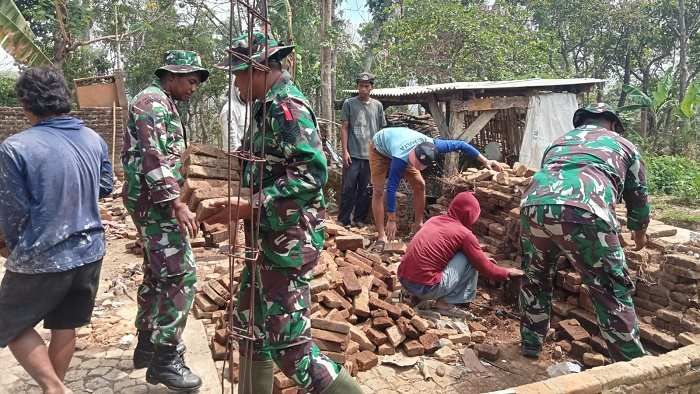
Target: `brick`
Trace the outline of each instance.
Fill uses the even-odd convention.
[[[411,323],[419,332],[424,333],[429,329],[430,325],[430,323],[426,320],[417,315],[410,320]]]
[[[311,294],[317,294],[323,291],[330,289],[330,284],[327,278],[317,278],[310,281],[310,288]]]
[[[350,317],[350,313],[348,310],[344,309],[340,310],[341,309],[332,309],[325,317],[326,319],[338,322],[347,323],[348,318]]]
[[[683,314],[680,312],[674,311],[667,309],[660,309],[656,311],[656,316],[660,319],[673,324],[680,324],[681,320],[683,320]]]
[[[372,368],[378,364],[378,359],[377,355],[372,352],[368,351],[359,352],[355,358],[356,362],[360,371],[366,371]]]
[[[700,344],[700,336],[699,334],[687,333],[682,333],[678,335],[677,339],[680,345],[685,346],[691,345],[694,344]]]
[[[371,317],[373,318],[384,317],[388,317],[388,313],[386,310],[382,310],[378,309],[371,312]]]
[[[471,321],[467,323],[468,327],[471,332],[478,331],[487,332],[488,330],[484,325],[478,322],[471,322]]]
[[[362,285],[355,274],[354,270],[347,268],[341,270],[343,279],[343,287],[344,285],[346,295],[353,296],[361,293],[362,289]]]
[[[565,320],[559,323],[561,330],[563,330],[567,338],[576,341],[588,342],[590,339],[590,335],[581,325],[576,319],[571,319]]]
[[[598,336],[594,336],[590,338],[590,343],[594,351],[603,354],[608,354],[608,349],[607,344],[604,339]]]
[[[427,333],[420,336],[419,340],[426,354],[430,354],[436,351],[440,346],[440,338],[436,335],[432,333]]]
[[[680,277],[689,279],[696,280],[700,279],[700,272],[674,266],[669,264],[665,264],[662,269],[666,274],[675,275]]]
[[[497,361],[500,355],[500,351],[498,347],[494,345],[482,343],[483,344],[475,344],[474,348],[480,358],[483,358],[490,361]]]
[[[383,252],[384,253],[388,253],[405,254],[406,250],[406,244],[402,242],[387,242],[384,247]]]
[[[346,348],[350,338],[348,334],[342,334],[335,332],[329,331],[313,328],[311,328],[311,334],[312,338],[340,344],[344,349]]]
[[[680,254],[670,254],[666,256],[666,264],[677,267],[694,271],[700,271],[700,259],[688,255]]]
[[[558,341],[555,345],[560,347],[561,348],[563,352],[567,353],[571,352],[572,348],[571,342],[563,340],[562,341]]]
[[[327,356],[332,360],[339,364],[344,364],[347,360],[347,355],[343,352],[324,351],[323,353]]]
[[[364,317],[368,317],[371,312],[369,302],[369,292],[372,280],[372,275],[366,276],[359,279],[361,286],[361,292],[353,298],[353,304],[354,312],[357,316]]]
[[[359,235],[348,235],[344,236],[335,236],[336,247],[341,251],[352,250],[358,249],[363,247],[364,238]]]
[[[204,312],[212,312],[219,309],[218,305],[215,303],[207,296],[203,293],[198,293],[195,297],[195,304]]]
[[[389,328],[389,327],[393,327],[393,320],[387,317],[377,317],[372,320],[372,327],[377,330],[382,331],[383,331]]]
[[[279,372],[273,375],[273,383],[275,388],[283,389],[286,388],[295,386],[295,384],[293,380],[289,378],[281,372]]]
[[[339,308],[351,310],[353,309],[352,304],[339,294],[335,291],[331,290],[327,290],[319,294],[319,297],[323,299],[321,302],[324,305],[330,308]]]
[[[411,357],[416,356],[420,356],[424,354],[425,350],[419,341],[415,340],[411,340],[403,343],[403,347],[405,352],[407,356]]]
[[[578,341],[571,341],[571,350],[570,354],[572,358],[582,360],[584,353],[592,352],[592,346],[587,343]]]
[[[378,347],[377,352],[378,355],[392,355],[396,353],[395,347],[390,344],[383,344]]]
[[[408,338],[412,339],[416,339],[420,337],[420,332],[412,325],[411,321],[406,318],[402,316],[396,322],[397,325],[402,333]]]
[[[580,307],[585,310],[592,313],[595,313],[594,305],[593,304],[588,291],[587,286],[583,285],[582,284],[581,289],[581,290],[579,294],[579,302],[578,302]]]
[[[203,286],[202,285],[202,290],[207,296],[210,299],[217,305],[220,307],[225,307],[227,303],[227,299],[218,294],[208,283]]]
[[[346,346],[340,343],[333,342],[324,340],[317,338],[313,338],[314,343],[319,347],[319,349],[325,352],[336,352],[340,353],[345,351]]]
[[[334,321],[329,319],[315,318],[311,320],[311,327],[321,329],[328,331],[335,332],[342,334],[349,334],[350,330],[350,324],[343,322]]]
[[[598,324],[597,319],[595,315],[583,309],[578,308],[571,311],[570,314],[571,318],[576,319],[581,325],[584,329],[590,332],[594,333],[598,332]]]
[[[365,333],[360,327],[352,326],[350,328],[350,337],[353,341],[358,343],[360,347],[360,350],[374,351],[377,347],[373,344]]]
[[[348,344],[346,351],[347,354],[350,355],[357,353],[360,351],[360,345],[356,342],[351,340]]]
[[[398,306],[390,304],[375,297],[369,296],[369,303],[370,307],[382,309],[387,311],[390,317],[394,319],[398,319],[401,315],[401,310]]]
[[[374,345],[379,346],[388,342],[389,340],[386,334],[372,328],[368,328],[365,332],[367,337]]]
[[[482,331],[476,331],[471,333],[471,338],[474,343],[482,343],[485,341],[486,337],[486,333]]]
[[[588,352],[583,354],[582,359],[584,365],[588,367],[592,367],[601,366],[605,364],[605,357],[601,354]]]
[[[214,360],[219,361],[225,360],[227,355],[227,351],[226,346],[223,345],[213,340],[212,341],[211,345],[212,347],[212,356]]]
[[[552,309],[554,313],[562,317],[568,317],[571,310],[575,309],[575,306],[569,304],[565,302],[557,301],[553,301],[552,304]]]
[[[397,348],[406,338],[406,336],[401,332],[397,326],[392,326],[387,329],[386,333],[389,339],[389,341],[394,348]]]
[[[663,332],[658,330],[650,325],[644,323],[640,323],[640,336],[643,340],[654,344],[666,350],[674,350],[680,346],[677,340],[672,336]]]

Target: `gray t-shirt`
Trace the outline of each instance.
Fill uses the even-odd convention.
[[[369,159],[369,154],[368,145],[375,133],[386,126],[386,121],[382,104],[377,100],[370,98],[368,102],[363,102],[356,96],[345,100],[342,109],[342,121],[349,121],[348,134],[348,150],[351,157],[359,159]]]

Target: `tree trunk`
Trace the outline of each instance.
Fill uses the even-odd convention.
[[[629,85],[631,78],[631,54],[628,48],[625,55],[625,59],[623,79],[622,81],[623,85]],[[617,107],[619,108],[625,105],[626,98],[627,94],[623,89],[621,92]]]
[[[55,31],[54,38],[53,58],[52,60],[53,64],[56,68],[61,69],[67,53],[67,47],[69,44],[68,40],[67,21],[67,6],[65,0],[55,0],[55,11],[57,27],[57,31]]]
[[[321,20],[320,33],[321,49],[320,54],[321,88],[320,117],[324,120],[321,124],[321,133],[324,139],[329,139],[332,125],[328,122],[332,120],[332,69],[331,42],[330,32],[332,16],[332,2],[335,0],[321,0]]]
[[[686,92],[688,84],[688,67],[687,60],[688,44],[689,38],[686,23],[686,19],[685,0],[678,0],[678,22],[679,44],[679,83],[678,102],[682,101]]]

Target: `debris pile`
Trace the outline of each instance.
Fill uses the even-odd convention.
[[[621,234],[627,245],[625,252],[629,273],[637,288],[634,296],[635,308],[641,319],[640,333],[645,345],[665,352],[700,340],[700,241],[683,242],[673,238],[677,233],[677,228],[652,220],[646,232],[650,240],[644,250],[634,251],[631,233]],[[444,213],[450,198],[461,191],[474,191],[483,211],[474,228],[484,250],[501,265],[520,266],[519,247],[519,202],[534,172],[517,163],[502,173],[483,169],[470,169],[451,178],[443,180],[446,197],[428,207],[431,214]],[[590,367],[610,362],[602,355],[608,352],[600,333],[588,287],[566,257],[560,256],[556,262],[555,288],[552,306],[553,315],[551,339],[556,341],[554,356],[558,359],[566,354]],[[617,213],[622,226],[626,224],[624,205]]]
[[[434,138],[438,137],[440,134],[436,124],[431,115],[427,114],[423,115],[414,115],[401,112],[386,115],[387,125],[390,127],[407,127]]]
[[[364,249],[366,243],[364,237],[333,223],[327,223],[328,240],[313,274],[314,278],[310,284],[312,297],[310,310],[312,338],[322,351],[333,360],[343,365],[354,375],[378,365],[380,357],[401,353],[408,357],[430,355],[446,362],[458,360],[459,350],[472,342],[472,332],[464,321],[444,320],[435,312],[415,310],[402,300],[401,287],[396,275],[400,257],[405,251],[406,245],[400,242],[388,242],[382,255],[372,253]],[[213,277],[205,282],[196,296],[193,311],[196,318],[203,319],[211,338],[212,353],[215,360],[223,360],[226,356],[226,345],[229,338],[227,309],[229,302],[235,302],[237,288],[241,267],[234,269],[234,282],[230,283],[228,274]],[[295,392],[282,390],[295,387],[279,372],[275,379],[276,389],[280,392]],[[235,362],[237,354],[234,343],[234,370],[239,366]],[[486,327],[483,332],[476,335],[480,338],[485,338]]]

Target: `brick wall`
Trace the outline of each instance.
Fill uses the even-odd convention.
[[[71,115],[81,119],[85,122],[86,126],[94,130],[103,137],[109,148],[110,158],[112,154],[113,128],[113,115],[112,108],[106,107],[98,108],[83,108],[79,110],[71,112]],[[0,107],[0,141],[15,133],[20,132],[30,126],[23,114],[22,108],[18,107]],[[116,119],[115,158],[115,172],[121,175],[121,166],[119,158],[122,146],[123,124],[121,113],[121,108],[117,107]]]
[[[700,391],[700,345],[690,345],[659,356],[646,356],[627,362],[619,362],[606,366],[598,367],[576,374],[566,375],[510,389],[508,392],[520,394],[567,394],[622,393],[696,393]]]

